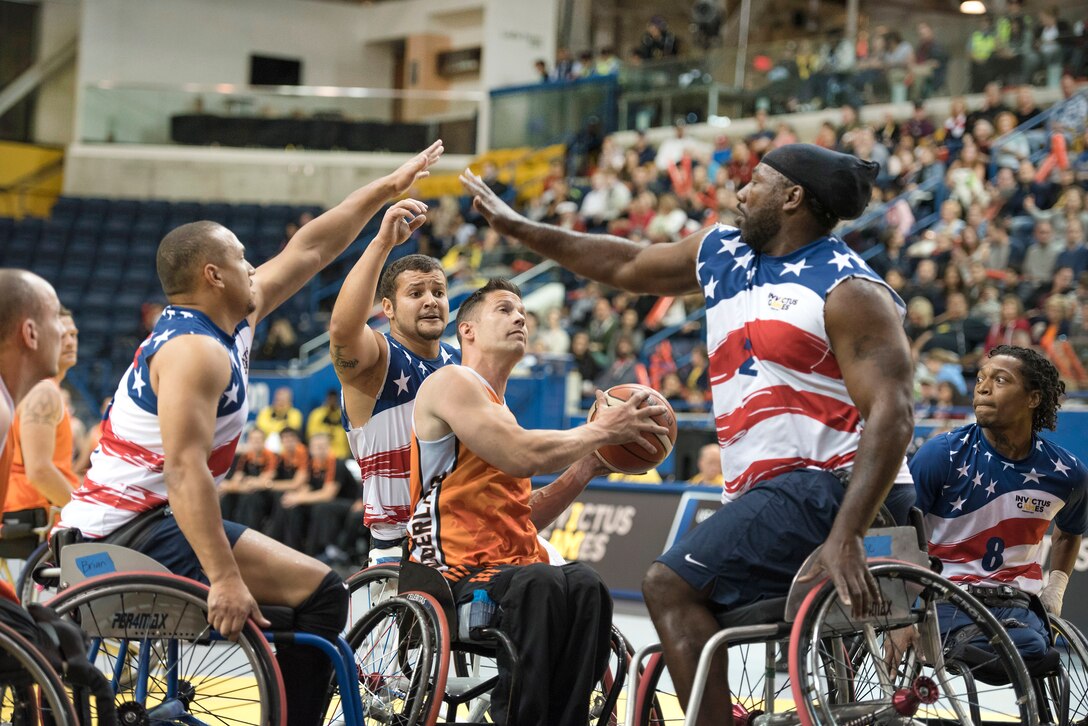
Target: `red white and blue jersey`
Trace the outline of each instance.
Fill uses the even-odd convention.
[[[396,540],[404,537],[411,514],[411,505],[409,487],[412,420],[415,398],[422,383],[430,373],[449,363],[460,364],[461,350],[441,342],[439,356],[433,359],[421,358],[385,333],[388,349],[388,362],[383,383],[376,399],[371,418],[362,426],[353,429],[342,401],[342,420],[352,453],[360,467],[364,504],[364,522],[374,537],[385,540]]]
[[[203,312],[172,305],[164,310],[150,335],[139,347],[132,363],[119,383],[103,423],[101,440],[91,456],[91,465],[84,482],[61,512],[59,527],[76,527],[89,537],[104,537],[143,512],[167,501],[167,491],[163,475],[164,455],[156,395],[151,388],[149,366],[151,359],[167,341],[183,335],[205,335],[217,341],[228,351],[231,369],[230,381],[220,397],[216,413],[216,424],[208,467],[217,484],[225,477],[231,467],[237,445],[248,416],[248,375],[252,331],[247,321],[243,321],[231,335],[220,329]]]
[[[704,236],[697,257],[697,274],[706,302],[711,392],[724,479],[723,502],[734,500],[760,482],[797,469],[839,470],[852,468],[862,426],[861,415],[850,397],[825,329],[824,310],[827,295],[845,280],[862,277],[886,288],[903,315],[903,301],[841,239],[824,237],[780,258],[758,253],[743,242],[738,228],[720,225]],[[905,464],[898,481],[908,475]]]
[[[1039,593],[1043,584],[1043,538],[1052,521],[1061,531],[1082,536],[1088,529],[1088,469],[1068,451],[1037,436],[1033,440],[1033,451],[1020,461],[1008,461],[988,444],[979,425],[972,423],[928,440],[909,462],[917,492],[916,505],[925,513],[929,540],[929,553],[944,562],[943,575],[956,582],[987,586],[1012,585],[1028,593]]]

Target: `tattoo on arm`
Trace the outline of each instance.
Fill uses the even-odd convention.
[[[346,346],[342,345],[333,345],[333,360],[335,368],[339,370],[348,370],[356,368],[359,362],[358,359],[349,359],[344,357],[343,350]]]
[[[41,395],[29,400],[20,415],[21,420],[23,424],[56,425],[59,417],[58,402],[53,395]]]

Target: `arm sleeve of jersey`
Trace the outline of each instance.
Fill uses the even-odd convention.
[[[915,454],[908,464],[915,485],[916,497],[915,505],[925,514],[930,512],[938,499],[943,485],[947,481],[952,467],[949,452],[948,435],[942,435],[926,442]]]
[[[1082,462],[1078,461],[1074,470],[1077,478],[1077,483],[1074,487],[1066,504],[1060,511],[1055,519],[1056,526],[1064,532],[1075,535],[1081,535],[1088,534],[1088,470]]]

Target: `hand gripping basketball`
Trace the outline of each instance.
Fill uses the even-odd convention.
[[[663,462],[671,452],[677,436],[677,425],[674,411],[663,396],[649,387],[637,384],[621,384],[611,388],[602,394],[598,392],[598,398],[589,411],[587,421],[592,422],[597,419],[602,404],[606,407],[621,406],[636,393],[647,396],[638,408],[657,407],[664,410],[646,419],[650,425],[642,428],[635,435],[626,437],[626,441],[601,446],[594,453],[613,472],[629,474],[641,474]]]

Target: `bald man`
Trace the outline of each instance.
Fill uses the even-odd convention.
[[[61,306],[55,291],[47,281],[25,270],[0,267],[0,503],[5,496],[13,451],[6,443],[17,405],[38,381],[57,374],[60,348],[64,330],[60,315]]]
[[[62,512],[60,526],[78,528],[88,539],[118,537],[137,516],[160,507],[171,507],[129,545],[167,566],[173,573],[208,583],[208,622],[227,638],[237,638],[249,617],[267,628],[257,603],[293,607],[296,629],[335,640],[347,616],[347,593],[342,580],[325,565],[240,524],[222,521],[216,486],[228,472],[248,414],[248,367],[254,327],[344,251],[383,204],[407,191],[443,153],[442,143],[437,142],[390,174],[356,191],[343,202],[299,229],[281,253],[256,269],[246,260],[244,246],[229,229],[208,220],[184,225],[168,233],[158,247],[157,271],[169,303],[118,386],[84,483]],[[318,650],[277,642],[277,654],[288,700],[288,724],[303,726],[320,723],[331,664]]]

